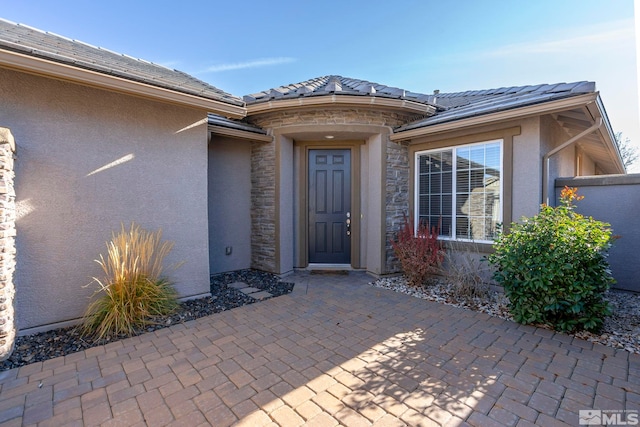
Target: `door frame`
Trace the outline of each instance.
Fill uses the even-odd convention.
[[[309,226],[308,204],[309,196],[308,182],[309,166],[309,150],[340,149],[351,150],[351,216],[352,220],[351,227],[351,267],[355,269],[361,268],[360,254],[361,228],[361,205],[360,190],[361,175],[360,148],[366,141],[294,141],[294,146],[299,149],[297,157],[297,180],[300,184],[297,189],[297,204],[295,208],[297,216],[296,238],[297,256],[304,268],[309,267],[309,250],[308,246],[309,238],[308,234]]]

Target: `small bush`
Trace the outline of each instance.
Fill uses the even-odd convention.
[[[164,259],[172,249],[174,243],[161,241],[162,230],[151,233],[133,224],[128,232],[123,225],[119,235],[114,233],[111,241],[107,243],[107,257],[101,256],[96,262],[102,267],[104,278],[92,278],[101,287],[96,292],[100,296],[88,306],[81,328],[82,335],[94,335],[99,339],[107,337],[125,335],[132,336],[138,328],[150,323],[153,316],[170,314],[177,306],[176,293],[168,280],[162,276]]]
[[[610,308],[604,298],[604,293],[614,281],[611,276],[606,258],[613,239],[609,224],[575,213],[573,202],[584,198],[577,195],[577,189],[565,187],[561,194],[561,204],[557,208],[543,205],[539,214],[518,224],[512,224],[510,234],[500,234],[495,244],[495,252],[488,259],[497,269],[494,275],[495,280],[504,287],[505,293],[510,301],[510,310],[516,321],[526,324],[544,324],[561,331],[569,332],[579,330],[598,331],[603,325],[604,317],[610,313]]]
[[[428,277],[439,272],[444,256],[444,251],[438,240],[438,229],[434,227],[430,229],[426,224],[420,223],[415,233],[414,232],[413,222],[405,216],[403,224],[395,239],[391,244],[395,254],[399,261],[410,286],[419,286],[423,285]]]

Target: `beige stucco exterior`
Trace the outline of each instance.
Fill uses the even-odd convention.
[[[87,286],[100,271],[94,260],[105,251],[105,243],[123,222],[126,226],[133,221],[150,230],[163,229],[163,237],[176,243],[166,262],[167,266],[184,261],[180,269],[167,271],[182,298],[209,293],[207,197],[207,130],[205,110],[187,108],[18,72],[0,68],[0,98],[3,104],[0,125],[10,128],[17,144],[16,181],[18,263],[15,280],[17,293],[17,324],[23,334],[33,328],[74,320],[81,316],[96,286]]]
[[[286,275],[299,268],[308,268],[308,150],[327,148],[348,149],[351,153],[351,251],[349,264],[338,267],[364,270],[376,276],[399,272],[391,243],[406,214],[414,212],[415,156],[418,151],[499,139],[503,141],[502,224],[536,214],[556,177],[593,174],[618,168],[619,158],[611,155],[611,129],[561,147],[575,135],[602,119],[603,110],[596,92],[552,103],[549,110],[540,104],[419,127],[405,126],[436,114],[437,107],[401,96],[339,95],[328,92],[322,95],[278,98],[243,105],[239,99],[228,103],[191,94],[176,87],[169,89],[12,52],[4,53],[8,68],[0,68],[1,126],[10,129],[16,140],[17,271],[15,275],[17,323],[23,333],[73,322],[81,316],[97,286],[86,286],[100,271],[94,260],[103,252],[112,232],[133,221],[150,230],[162,228],[166,239],[176,242],[167,264],[183,263],[179,269],[168,272],[182,298],[190,298],[208,294],[210,274],[250,268]],[[543,158],[556,149],[550,158],[548,173],[542,168]],[[208,118],[207,113],[222,114],[223,119]],[[244,117],[244,123],[224,121]]]
[[[246,140],[231,138],[217,135],[211,135],[208,152],[208,198],[209,244],[209,262],[211,274],[250,268],[251,248],[251,142]]]
[[[352,201],[354,217],[350,268],[364,270],[376,276],[398,272],[390,242],[398,228],[404,214],[413,212],[415,179],[414,162],[417,151],[499,139],[503,141],[502,223],[507,228],[511,222],[537,213],[544,198],[542,161],[545,155],[571,138],[555,116],[550,114],[526,114],[521,119],[510,115],[503,120],[493,120],[487,125],[474,121],[471,126],[441,126],[442,130],[421,135],[416,131],[409,132],[413,137],[404,139],[394,133],[394,128],[416,118],[414,112],[389,108],[335,105],[316,101],[314,106],[304,105],[294,109],[290,102],[275,101],[257,111],[249,110],[248,121],[273,135],[273,143],[254,143],[252,154],[252,255],[251,267],[285,275],[297,268],[309,268],[307,234],[307,163],[309,149],[333,148],[348,149],[352,151]],[[550,186],[558,176],[596,172],[590,170],[596,162],[576,144],[561,150],[551,157],[548,175]],[[491,244],[485,244],[483,250],[490,250]]]

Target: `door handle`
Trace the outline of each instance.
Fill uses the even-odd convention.
[[[351,233],[350,229],[351,227],[351,216],[350,212],[347,212],[346,215],[347,219],[346,220],[346,234],[349,236]]]

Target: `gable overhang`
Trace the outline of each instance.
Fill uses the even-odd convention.
[[[572,109],[551,112],[549,115],[560,125],[569,137],[566,141],[572,141],[570,145],[574,144],[594,161],[600,173],[609,174],[625,174],[626,170],[615,136],[599,93],[595,91],[592,101]],[[568,144],[566,142],[560,145]]]
[[[586,106],[595,122],[598,118],[602,118],[603,123],[598,132],[602,139],[603,147],[609,154],[612,164],[617,170],[613,171],[612,173],[626,174],[626,168],[619,148],[615,138],[615,135],[605,110],[604,105],[598,93],[595,102]]]
[[[428,116],[433,115],[437,109],[433,106],[404,99],[400,99],[370,96],[339,95],[333,94],[328,95],[312,96],[287,99],[276,99],[247,105],[247,115],[249,116],[265,112],[299,108],[320,108],[333,106],[344,107],[376,107],[407,112],[411,112]]]
[[[0,67],[70,82],[107,90],[186,107],[201,109],[231,118],[242,118],[247,114],[244,106],[235,105],[208,98],[198,96],[127,79],[65,64],[15,52],[0,49]]]

